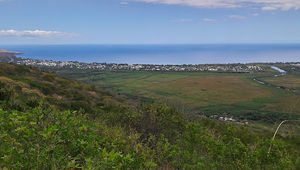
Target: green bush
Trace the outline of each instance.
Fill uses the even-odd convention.
[[[0,101],[8,101],[13,97],[14,93],[13,89],[11,87],[4,83],[0,82]]]
[[[59,112],[48,110],[44,110],[38,108],[25,112],[19,112],[15,111],[9,112],[0,110],[0,167],[11,169],[59,169],[91,167],[104,169],[111,168],[115,169],[128,168],[144,168],[146,164],[144,159],[140,157],[140,162],[134,150],[131,152],[125,153],[126,150],[120,142],[116,141],[108,142],[105,136],[101,136],[97,133],[96,126],[91,122],[86,120],[85,116],[79,113],[72,112],[68,111],[64,112]]]

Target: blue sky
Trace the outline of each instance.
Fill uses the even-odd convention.
[[[300,1],[296,0],[0,0],[0,44],[190,44],[223,43],[300,43]]]

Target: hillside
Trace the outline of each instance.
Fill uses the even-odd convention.
[[[168,72],[136,71],[114,71],[91,69],[85,69],[55,68],[49,69],[61,76],[77,80],[120,94],[125,95],[130,98],[141,100],[145,102],[160,101],[165,102],[169,105],[184,113],[200,115],[216,119],[232,118],[234,122],[245,124],[246,123],[258,132],[267,131],[270,133],[274,132],[276,124],[284,120],[299,120],[300,116],[300,109],[299,105],[300,99],[299,86],[300,78],[297,74],[297,67],[288,64],[261,64],[257,64],[263,71],[248,73],[210,72],[176,72],[172,71]],[[300,138],[300,124],[296,122],[289,122],[288,125],[283,126],[280,132],[283,135],[296,135]],[[279,73],[270,67],[275,65],[288,71],[284,76],[273,76]]]
[[[254,133],[249,131],[246,126],[206,119],[195,115],[187,115],[165,105],[157,102],[150,104],[139,104],[122,96],[111,93],[94,86],[80,83],[76,81],[59,77],[52,73],[44,72],[34,68],[12,64],[0,63],[0,168],[15,169],[62,169],[73,168],[96,169],[272,169],[296,169],[300,167],[299,148],[299,141],[296,137],[287,139],[278,135],[275,141],[271,141],[271,135]]]
[[[87,85],[71,80],[60,78],[53,74],[45,72],[42,72],[35,68],[33,68],[11,64],[0,63],[0,80],[5,86],[5,84],[9,86],[9,89],[15,92],[14,100],[13,101],[14,109],[20,109],[20,111],[26,109],[31,105],[26,105],[29,103],[37,105],[41,103],[50,104],[55,106],[63,110],[70,109],[77,110],[81,108],[86,112],[93,114],[97,112],[97,108],[104,105],[104,103],[108,103],[119,104],[118,100],[122,101],[121,97],[117,97],[111,93],[108,92],[94,86]]]

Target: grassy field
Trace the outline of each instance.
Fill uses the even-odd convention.
[[[246,80],[246,77],[242,75],[229,75],[221,74],[223,75],[196,73],[162,73],[108,73],[104,79],[93,82],[95,84],[123,94],[139,96],[152,99],[161,99],[171,101],[177,101],[178,103],[187,104],[194,107],[199,107],[220,104],[231,104],[251,101],[256,98],[264,98],[272,95],[270,92],[265,90],[257,84],[252,84]]]
[[[289,88],[295,90],[300,90],[300,78],[299,76],[291,75],[286,75],[288,76],[273,77],[265,78],[264,80],[269,83],[279,86],[281,86],[285,88]]]
[[[300,79],[298,76],[274,77],[270,76],[275,72],[267,73],[250,74],[228,73],[210,73],[188,72],[107,72],[89,71],[85,70],[76,72],[60,71],[59,74],[107,89],[119,94],[128,96],[134,99],[140,99],[144,101],[161,101],[165,102],[181,111],[190,113],[210,115],[229,115],[239,119],[244,119],[256,121],[260,121],[266,123],[274,123],[284,119],[296,119],[300,114],[300,95],[290,90],[290,88],[277,88],[277,86],[284,86],[294,88],[299,88]],[[259,79],[269,84],[266,85],[253,81],[253,77],[265,77]]]

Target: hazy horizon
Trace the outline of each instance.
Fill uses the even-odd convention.
[[[240,63],[271,62],[298,62],[300,57],[300,44],[200,44],[180,45],[175,45],[14,45],[0,46],[10,51],[17,51],[24,54],[18,55],[23,58],[28,58],[44,60],[69,61],[108,63],[146,64],[217,64]]]

